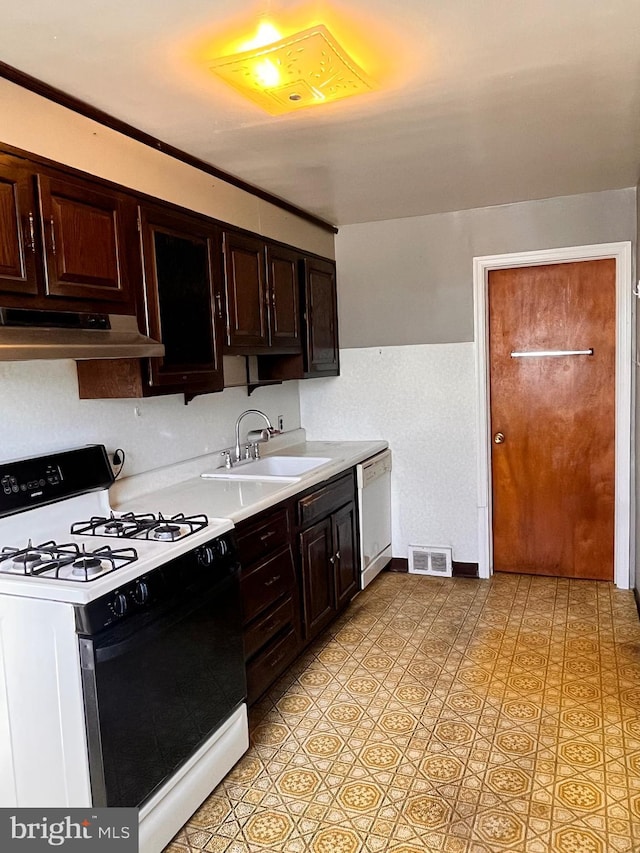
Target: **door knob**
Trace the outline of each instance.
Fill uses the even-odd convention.
[[[505,435],[501,432],[497,432],[494,436],[493,440],[495,444],[500,444],[504,443],[505,439]]]

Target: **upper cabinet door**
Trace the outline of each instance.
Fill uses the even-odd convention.
[[[174,387],[182,391],[217,391],[223,388],[221,336],[216,325],[214,305],[219,302],[220,294],[214,271],[219,274],[218,254],[215,229],[197,218],[148,207],[140,209],[145,280],[146,311],[148,319],[148,333],[165,344],[165,357],[150,359],[150,385],[161,388]]]
[[[267,270],[269,301],[269,327],[271,348],[273,352],[302,352],[302,345],[300,302],[300,287],[298,271],[298,265],[301,255],[294,251],[274,245],[267,245]]]
[[[305,372],[308,376],[339,375],[339,359],[337,317],[337,300],[335,262],[307,258],[305,262],[306,332]]]
[[[30,173],[16,164],[9,162],[0,162],[0,291],[8,293],[37,295],[38,291],[35,206]]]
[[[268,295],[265,271],[265,244],[261,239],[233,232],[224,232],[224,239],[225,299],[226,303],[226,345],[229,351],[239,354],[249,349],[254,352],[263,348],[267,349],[269,344],[268,321]]]
[[[82,183],[38,174],[42,224],[42,236],[45,255],[46,289],[48,295],[102,302],[126,303],[130,301],[130,246],[124,236],[136,233],[136,206],[133,201],[115,192],[97,191]]]

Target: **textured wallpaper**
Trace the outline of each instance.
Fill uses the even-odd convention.
[[[309,440],[353,440],[386,439],[393,450],[392,496],[393,555],[406,558],[408,545],[453,546],[453,560],[477,562],[477,496],[474,343],[447,344],[353,349],[341,350],[341,378],[300,382],[301,421]]]
[[[126,453],[125,477],[205,454],[234,443],[234,429],[237,416],[248,408],[261,408],[275,423],[282,414],[286,430],[297,428],[299,424],[298,382],[287,382],[280,386],[259,389],[249,398],[244,388],[232,388],[220,393],[199,396],[186,406],[182,394],[138,400],[79,400],[75,362],[67,360],[0,363],[0,459],[5,460],[93,443],[103,443],[110,451],[120,446]]]

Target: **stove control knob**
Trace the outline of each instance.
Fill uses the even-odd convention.
[[[122,593],[116,593],[113,599],[111,604],[111,608],[116,616],[120,617],[124,616],[127,611],[128,605],[126,596]]]
[[[197,550],[197,559],[200,565],[207,566],[211,566],[215,561],[215,556],[214,549],[209,545],[205,545]]]
[[[142,580],[138,580],[135,584],[132,593],[132,598],[136,604],[141,605],[147,601],[149,597],[149,591],[147,583]]]
[[[221,556],[225,556],[229,550],[228,545],[226,540],[221,538],[217,540],[217,546],[218,552]]]

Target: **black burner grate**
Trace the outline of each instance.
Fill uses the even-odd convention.
[[[93,550],[89,550],[74,543],[57,544],[54,540],[35,546],[30,540],[25,548],[5,547],[0,551],[0,573],[5,573],[32,577],[87,582],[102,576],[137,560],[138,556],[134,548],[113,549],[107,546]],[[65,567],[71,567],[70,574],[60,574]]]
[[[94,516],[89,520],[76,522],[71,527],[71,533],[77,535],[102,536],[135,539],[146,539],[156,541],[175,541],[186,537],[208,526],[208,517],[204,515],[197,515],[187,516],[180,514],[168,517],[160,513],[156,515],[151,513],[140,514],[134,513],[127,513],[120,515],[111,514],[110,516]]]

